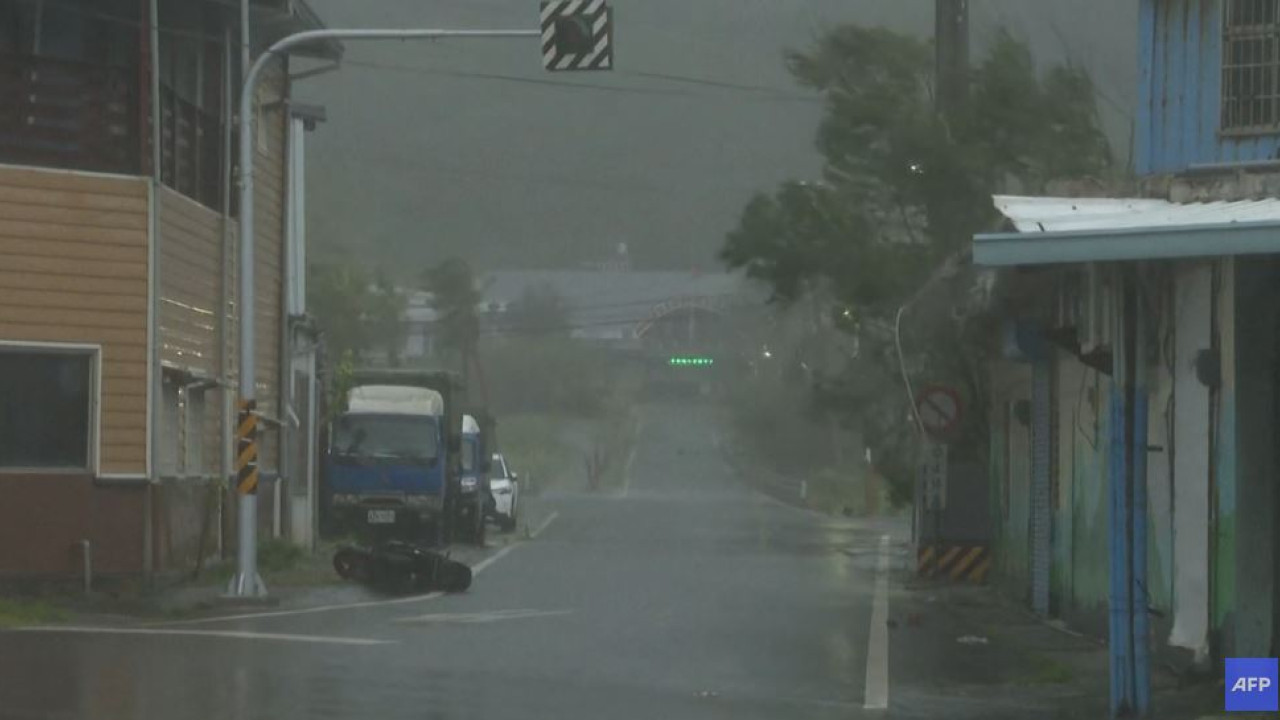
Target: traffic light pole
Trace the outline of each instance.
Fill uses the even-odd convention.
[[[282,55],[292,47],[312,42],[328,40],[392,40],[537,38],[543,36],[540,30],[364,29],[326,29],[293,34],[276,42],[254,61],[245,77],[240,95],[239,174],[240,221],[239,312],[240,317],[239,394],[235,462],[239,513],[237,572],[229,584],[228,595],[240,598],[264,597],[268,591],[257,570],[257,510],[258,464],[254,309],[255,305],[254,166],[255,111],[253,101],[262,71],[271,59]]]

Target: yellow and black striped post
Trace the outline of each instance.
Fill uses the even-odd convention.
[[[924,545],[917,548],[917,573],[920,577],[946,579],[955,582],[984,583],[992,565],[988,546],[979,545]]]
[[[239,495],[256,495],[259,481],[258,459],[256,400],[249,399],[239,401],[237,432],[236,486]]]

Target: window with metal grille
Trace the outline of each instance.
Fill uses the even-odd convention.
[[[1226,0],[1224,24],[1223,86],[1221,128],[1224,132],[1252,132],[1280,130],[1280,27],[1277,22],[1280,11],[1280,0]]]

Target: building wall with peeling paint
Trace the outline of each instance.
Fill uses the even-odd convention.
[[[1268,367],[1276,375],[1275,357],[1280,356],[1280,290],[1269,315],[1239,306],[1231,262],[1216,259],[1149,264],[1144,271],[1145,310],[1150,336],[1145,350],[1146,474],[1148,535],[1146,588],[1155,642],[1207,656],[1211,637],[1220,638],[1219,655],[1228,647],[1247,647],[1264,656],[1270,644],[1274,573],[1269,564],[1273,555],[1273,504],[1261,478],[1280,475],[1280,453],[1273,451],[1276,403],[1238,407],[1236,392],[1240,348],[1235,348],[1237,313],[1251,315],[1254,336],[1265,326],[1275,328],[1273,345],[1252,344],[1252,373]],[[1109,596],[1109,531],[1113,397],[1117,391],[1109,374],[1086,365],[1061,345],[1054,350],[1051,613],[1089,631],[1105,634]],[[992,537],[997,579],[1015,598],[1028,598],[1030,586],[1030,433],[1017,416],[1017,403],[1030,401],[1031,364],[1006,359],[992,366],[990,498],[995,530]],[[1213,392],[1197,374],[1197,358],[1216,344],[1221,347],[1222,381]],[[1243,488],[1249,490],[1254,518],[1240,526],[1236,499]],[[1236,431],[1242,421],[1260,429],[1251,442]],[[1251,381],[1272,398],[1275,379]],[[1245,450],[1252,453],[1253,481],[1240,458]],[[1246,559],[1235,551],[1245,545],[1263,549]],[[1254,285],[1280,285],[1262,278]]]
[[[998,363],[992,380],[991,415],[990,479],[994,574],[996,581],[1019,598],[1026,597],[1030,584],[1030,499],[1031,445],[1030,428],[1018,420],[1017,404],[1030,401],[1031,368],[1029,364],[1005,360]]]

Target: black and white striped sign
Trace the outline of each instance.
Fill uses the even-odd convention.
[[[553,71],[596,70],[610,70],[613,64],[612,31],[612,8],[603,0],[544,0],[541,4],[542,53],[544,68]]]

